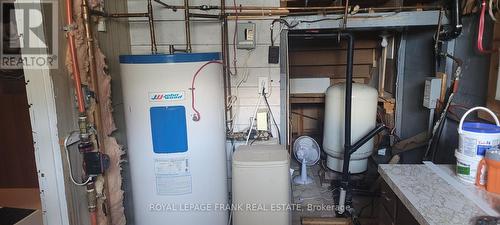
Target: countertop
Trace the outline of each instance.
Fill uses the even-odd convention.
[[[429,165],[419,164],[390,164],[380,165],[378,170],[381,176],[419,223],[423,225],[447,225],[474,224],[475,217],[500,213],[500,195],[489,193],[471,184],[462,183],[455,175],[453,165],[435,165],[431,163]],[[457,188],[461,188],[460,192]]]

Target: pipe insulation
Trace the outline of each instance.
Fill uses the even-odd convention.
[[[99,145],[110,158],[110,164],[105,177],[99,176],[95,182],[97,194],[97,201],[96,220],[98,225],[126,225],[123,204],[123,198],[121,170],[121,156],[124,154],[122,148],[111,135],[116,129],[112,114],[111,87],[111,76],[106,72],[107,68],[104,55],[100,48],[95,33],[86,38],[85,24],[83,17],[82,4],[82,0],[67,0],[71,5],[67,7],[67,11],[71,16],[71,33],[75,40],[75,51],[76,58],[75,62],[79,65],[78,71],[81,75],[81,84],[94,88],[93,92],[97,94],[96,98],[99,100],[100,114],[99,128],[102,135]],[[91,72],[88,38],[92,38],[93,46],[93,62],[95,67],[96,79],[93,84],[90,78]],[[92,104],[87,108],[88,119],[90,124],[96,124],[96,104]],[[69,72],[73,67],[71,49],[68,49],[65,61]],[[89,0],[87,5],[92,9],[97,8],[98,5],[104,3],[101,1]],[[94,21],[90,20],[89,28],[91,29],[95,25]]]

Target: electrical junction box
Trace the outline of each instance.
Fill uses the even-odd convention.
[[[425,80],[425,86],[424,95],[423,106],[429,109],[435,109],[437,104],[437,100],[440,98],[441,90],[441,79],[439,78],[430,77]]]
[[[251,22],[247,22],[249,23],[238,23],[237,26],[237,48],[240,49],[254,49],[256,45],[256,24]]]
[[[266,110],[259,110],[257,114],[257,130],[262,131],[266,131],[269,129],[268,122],[268,111]]]

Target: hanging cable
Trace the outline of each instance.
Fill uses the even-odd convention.
[[[488,4],[489,10],[488,10],[490,18],[494,21],[496,22],[497,20],[493,12],[493,0],[489,0],[489,6]],[[498,4],[498,1],[497,2]]]
[[[270,28],[271,46],[274,46],[274,24],[278,22],[281,24],[285,25],[286,27],[290,29],[295,27],[300,24],[298,22],[294,24],[293,25],[289,23],[285,20],[280,18],[281,19],[274,19],[271,23]]]
[[[483,46],[484,27],[485,18],[486,8],[486,0],[482,0],[481,7],[479,22],[478,30],[477,43],[477,48],[480,53],[485,54],[489,54],[495,52],[492,50],[485,50]]]
[[[190,90],[191,90],[191,95],[192,109],[195,113],[195,114],[192,119],[196,122],[200,120],[201,119],[201,115],[199,111],[196,109],[195,102],[195,83],[196,79],[199,74],[207,65],[212,64],[223,64],[222,62],[218,61],[210,61],[204,64],[197,70],[192,79],[192,82]]]

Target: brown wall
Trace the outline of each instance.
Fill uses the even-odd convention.
[[[0,171],[4,171],[0,173],[0,188],[38,188],[38,183],[35,162],[34,150],[28,105],[24,80],[4,79],[0,78]]]

